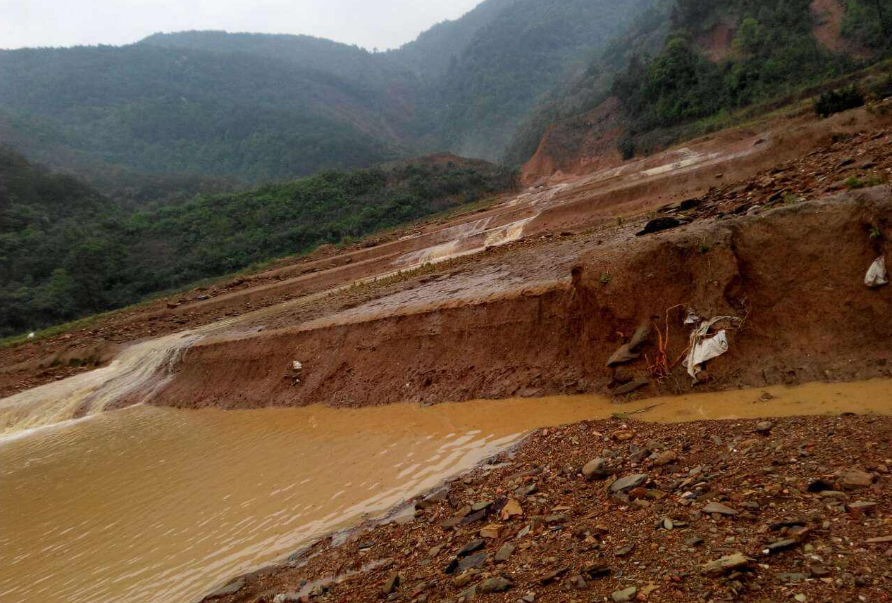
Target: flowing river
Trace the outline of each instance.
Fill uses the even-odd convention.
[[[448,404],[428,408],[406,405],[339,411],[325,407],[247,411],[182,411],[139,405],[113,412],[102,412],[121,395],[150,396],[154,384],[168,378],[164,369],[193,336],[127,351],[110,367],[0,401],[5,436],[0,439],[0,602],[53,601],[69,603],[187,603],[198,599],[232,577],[283,558],[321,536],[381,514],[513,444],[534,428],[610,416],[618,411],[641,420],[671,422],[718,418],[738,418],[855,412],[892,413],[892,381],[761,389],[648,400],[619,406],[594,396]]]

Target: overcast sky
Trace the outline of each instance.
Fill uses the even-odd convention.
[[[208,29],[245,32],[307,34],[365,47],[383,49],[397,47],[411,40],[435,23],[463,15],[483,0],[0,0],[0,48],[109,44],[118,45],[131,43],[153,33],[200,29]]]

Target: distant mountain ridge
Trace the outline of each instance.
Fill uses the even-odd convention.
[[[325,168],[353,168],[430,152],[446,151],[493,160],[500,158],[518,123],[540,98],[585,57],[602,49],[611,37],[622,30],[634,12],[655,0],[486,0],[462,18],[438,24],[401,49],[380,53],[309,36],[273,35],[199,31],[153,35],[134,45],[0,51],[0,141],[51,167],[75,172],[110,193],[140,175],[226,178],[248,184],[303,175]]]

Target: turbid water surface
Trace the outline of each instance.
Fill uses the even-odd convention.
[[[772,388],[645,400],[621,405],[593,396],[449,404],[426,408],[406,404],[357,410],[337,410],[323,407],[248,411],[179,411],[142,405],[28,431],[0,441],[0,602],[46,601],[80,603],[189,603],[236,575],[280,559],[324,534],[356,524],[367,515],[377,516],[518,441],[533,428],[617,415],[659,422],[841,413],[846,412],[892,414],[892,380],[847,384],[816,384],[795,388]]]

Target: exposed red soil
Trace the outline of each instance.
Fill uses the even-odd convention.
[[[407,523],[365,524],[345,538],[326,539],[294,555],[285,566],[266,568],[231,583],[231,593],[211,598],[222,603],[267,603],[287,601],[413,601],[417,602],[516,601],[558,602],[620,600],[645,601],[892,601],[892,477],[892,419],[871,417],[787,418],[776,422],[732,421],[658,425],[616,420],[592,422],[538,431],[519,447],[415,503],[415,518]],[[614,481],[640,474],[640,485],[615,492]],[[737,560],[733,568],[708,572],[709,564],[723,558]],[[469,568],[450,571],[457,557]],[[601,458],[600,469],[592,474],[591,460]],[[471,505],[491,503],[476,515]],[[631,589],[626,600],[614,594]]]
[[[559,179],[564,175],[582,175],[620,166],[623,161],[616,147],[625,132],[620,122],[618,102],[614,97],[606,101],[593,111],[551,126],[543,137],[535,154],[521,169],[522,183],[528,186],[534,186],[544,179]]]
[[[811,5],[811,9],[817,20],[817,24],[814,31],[815,38],[826,48],[834,52],[848,54],[857,58],[867,59],[871,56],[870,50],[859,46],[842,36],[842,25],[846,10],[841,0],[814,0]]]
[[[470,214],[396,232],[345,251],[325,248],[313,257],[283,262],[266,271],[120,312],[99,320],[89,328],[52,338],[0,350],[0,397],[85,370],[108,359],[118,345],[192,328],[293,301],[277,320],[272,309],[246,322],[270,328],[293,326],[360,306],[383,296],[406,291],[416,292],[403,299],[402,305],[435,304],[461,298],[461,304],[497,293],[510,296],[509,280],[485,276],[506,269],[516,284],[569,279],[569,270],[587,248],[630,236],[631,220],[622,228],[611,230],[618,216],[643,216],[663,206],[706,194],[716,187],[734,203],[753,203],[751,191],[734,192],[750,181],[756,192],[777,162],[799,157],[804,162],[791,182],[801,194],[816,195],[833,189],[843,176],[889,172],[888,153],[876,153],[879,163],[874,167],[837,174],[835,162],[867,152],[863,137],[845,139],[853,133],[878,131],[890,119],[878,111],[858,110],[820,121],[802,116],[784,119],[757,131],[740,128],[693,141],[682,148],[571,181],[561,188],[536,189]],[[412,267],[405,258],[453,239],[480,223],[489,228],[531,218],[522,241],[455,260],[400,279],[341,290],[334,289],[358,280]],[[391,312],[386,303],[375,308],[375,312]],[[692,165],[672,164],[694,156]],[[802,156],[814,149],[821,153],[804,160]],[[474,278],[449,276],[457,270]],[[883,137],[868,143],[883,146]],[[469,244],[482,245],[479,239],[467,239]],[[553,234],[577,234],[549,239]],[[96,350],[110,351],[97,357]]]
[[[842,29],[842,21],[846,10],[838,0],[813,0],[811,7],[812,12],[816,15],[818,22],[814,33],[819,42],[827,48],[835,52],[844,52],[846,45],[841,33]]]
[[[533,285],[471,301],[460,298],[430,306],[386,307],[377,314],[364,313],[255,336],[196,345],[185,354],[173,383],[157,397],[154,403],[184,407],[250,408],[273,405],[307,405],[323,400],[337,406],[362,406],[407,401],[431,403],[469,399],[606,391],[609,386],[651,376],[643,359],[618,377],[604,368],[607,360],[640,323],[653,320],[657,328],[670,330],[669,356],[675,359],[688,347],[688,329],[682,325],[688,307],[707,317],[729,315],[747,319],[743,331],[732,335],[731,352],[710,364],[710,389],[819,380],[849,380],[891,375],[892,297],[889,290],[872,291],[863,286],[864,273],[881,250],[869,236],[873,227],[892,237],[892,205],[887,188],[852,198],[844,197],[774,209],[766,213],[723,220],[711,219],[641,241],[620,237],[583,254],[573,280]],[[679,365],[668,378],[648,383],[647,394],[688,391],[692,382]],[[295,359],[306,367],[296,384],[290,368]],[[656,352],[654,339],[644,351],[653,358]]]
[[[697,40],[698,45],[708,59],[714,62],[720,62],[732,54],[733,48],[733,42],[738,29],[738,24],[737,20],[719,22],[715,27],[704,36]]]

